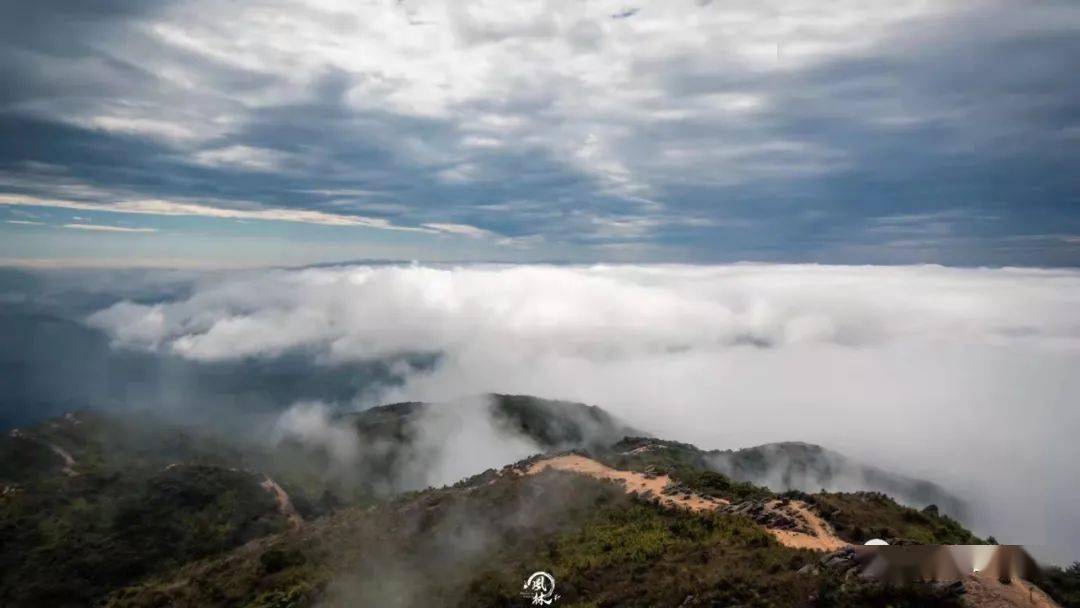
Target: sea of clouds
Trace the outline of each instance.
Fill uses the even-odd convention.
[[[348,408],[402,400],[451,401],[490,391],[577,400],[604,407],[640,429],[707,448],[736,448],[770,441],[797,440],[820,443],[885,468],[930,479],[974,502],[976,530],[1004,541],[1046,546],[1043,554],[1055,559],[1080,558],[1080,488],[1080,451],[1075,440],[1080,431],[1080,271],[1065,270],[737,264],[720,266],[620,265],[586,266],[508,265],[439,266],[414,264],[247,271],[206,276],[180,297],[152,303],[122,301],[89,316],[88,323],[106,332],[116,347],[161,352],[204,363],[268,360],[300,354],[326,366],[389,360],[401,381],[358,392]],[[413,366],[416,354],[436,356],[435,365]]]

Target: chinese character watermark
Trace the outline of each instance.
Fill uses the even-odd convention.
[[[526,580],[523,586],[522,596],[531,599],[533,605],[548,606],[552,604],[561,597],[555,593],[555,581],[553,576],[547,572],[537,571],[530,575]]]

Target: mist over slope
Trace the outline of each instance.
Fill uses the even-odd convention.
[[[235,408],[265,411],[268,422],[296,403],[316,402],[332,413],[399,401],[448,402],[487,392],[543,395],[600,405],[636,428],[710,448],[731,449],[783,441],[803,441],[823,445],[883,469],[934,482],[971,503],[975,530],[992,530],[1004,541],[1043,545],[1059,560],[1078,555],[1080,528],[1069,514],[1080,510],[1080,498],[1072,486],[1080,451],[1073,438],[1080,429],[1080,414],[1073,405],[1080,390],[1080,272],[1066,270],[787,265],[635,266],[364,265],[253,271],[125,278],[125,291],[109,295],[100,274],[92,278],[45,276],[51,304],[87,290],[96,296],[55,314],[94,338],[103,358],[126,357],[154,367],[148,384],[115,370],[114,400],[122,403],[124,390],[136,387],[144,399],[182,412],[193,403],[224,419]],[[42,380],[29,390],[19,374],[7,380],[28,396],[55,389]],[[58,347],[29,366],[43,370],[66,358]],[[25,285],[20,306],[33,309],[40,300]],[[1002,446],[1023,446],[1001,459]]]
[[[777,491],[800,490],[808,493],[824,489],[830,491],[877,491],[891,496],[903,504],[922,508],[931,505],[962,521],[967,519],[969,506],[961,499],[934,483],[901,475],[857,462],[839,453],[816,445],[799,442],[786,442],[769,444],[736,450],[713,451],[708,454],[709,464],[713,469],[734,479],[768,487]]]
[[[771,499],[800,500],[820,512],[845,542],[861,542],[870,535],[908,542],[981,542],[956,521],[936,512],[909,509],[880,494],[784,494],[719,474],[712,464],[725,455],[773,469],[793,467],[791,457],[770,446],[735,452],[704,451],[687,444],[644,436],[596,406],[517,395],[492,395],[451,403],[404,402],[336,416],[302,405],[281,414],[275,434],[254,442],[207,427],[179,425],[149,412],[76,412],[0,435],[0,604],[16,606],[82,606],[108,596],[115,606],[207,605],[425,605],[432,595],[445,595],[464,605],[504,605],[518,569],[556,559],[564,591],[584,597],[630,598],[645,593],[668,599],[692,595],[734,598],[764,595],[774,577],[794,584],[787,601],[818,606],[812,589],[837,584],[803,568],[817,559],[772,540],[766,527],[797,525],[776,511],[759,517]],[[640,479],[654,479],[669,497],[697,494],[707,506],[730,508],[713,514],[672,508],[655,495],[630,496],[616,484],[577,475],[539,475],[536,482],[526,481],[532,463],[566,458],[566,450],[598,467],[611,466]],[[670,580],[666,568],[654,568],[653,584],[626,575],[625,564],[654,562],[688,565],[697,575]],[[812,445],[799,461],[814,471],[826,466],[854,470],[860,465]],[[596,542],[576,543],[576,533],[589,534]],[[723,578],[738,570],[737,585]],[[483,580],[495,571],[499,582]],[[878,480],[897,479],[882,471]]]
[[[274,425],[275,446],[290,445],[314,453],[326,461],[326,473],[345,484],[381,496],[428,487],[451,484],[489,468],[496,468],[541,452],[606,447],[629,435],[641,434],[596,406],[531,397],[525,395],[475,395],[443,403],[401,402],[353,412],[336,413],[324,403],[300,403],[282,413]]]

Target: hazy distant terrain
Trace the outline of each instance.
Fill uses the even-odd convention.
[[[203,273],[168,271],[4,271],[0,319],[0,416],[6,431],[0,442],[0,604],[19,606],[294,606],[459,604],[496,606],[517,600],[523,570],[556,569],[565,598],[619,605],[629,602],[827,606],[956,606],[985,594],[935,586],[890,590],[845,579],[813,554],[874,537],[917,543],[1022,542],[1049,564],[1067,566],[1075,555],[1073,443],[1077,320],[1073,312],[1080,275],[1067,271],[741,266],[427,266],[391,264]],[[1050,567],[1038,584],[1069,606],[1079,570]],[[579,470],[533,470],[569,450],[589,463]],[[998,445],[1025,445],[1002,459]]]
[[[764,485],[779,491],[796,490],[811,492],[821,489],[850,491],[867,490],[885,493],[905,504],[921,507],[933,504],[946,513],[963,520],[967,518],[969,506],[961,499],[934,483],[903,476],[857,462],[837,453],[812,444],[790,442],[770,444],[736,450],[715,451],[709,454],[709,466],[734,479]]]
[[[274,435],[285,421],[311,424],[374,405],[402,401],[452,402],[486,392],[549,395],[602,406],[639,430],[720,450],[794,441],[818,444],[857,459],[858,467],[804,468],[795,449],[790,463],[768,471],[729,461],[728,472],[761,483],[804,490],[861,488],[879,477],[875,470],[930,482],[882,486],[912,503],[930,502],[927,492],[954,497],[937,500],[946,512],[960,511],[978,532],[1029,545],[1061,562],[1075,557],[1080,532],[1070,514],[1080,507],[1071,483],[1079,457],[1071,437],[1080,425],[1075,408],[1080,277],[1072,271],[742,265],[726,266],[418,266],[388,264],[249,271],[4,271],[0,312],[0,418],[8,426],[32,423],[68,410],[145,408],[188,421],[205,420],[236,435]],[[520,457],[531,445],[500,446],[501,456]],[[465,464],[433,474],[440,479],[469,473]],[[997,445],[1028,445],[1003,460]],[[422,472],[413,481],[421,485],[432,472]],[[484,456],[481,446],[464,464]]]

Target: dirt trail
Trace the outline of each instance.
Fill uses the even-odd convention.
[[[662,493],[673,482],[668,475],[647,475],[643,473],[614,469],[587,457],[575,454],[570,454],[537,461],[531,464],[525,474],[535,474],[550,468],[586,474],[596,478],[621,481],[628,493],[638,493],[655,497],[665,506],[686,508],[696,512],[714,510],[730,504],[728,500],[703,496],[692,492],[682,492],[670,494]],[[780,501],[771,501],[765,505],[767,509],[781,511],[785,516],[802,521],[805,525],[800,527],[806,532],[765,527],[780,543],[790,547],[810,549],[820,551],[834,551],[849,545],[834,533],[829,525],[800,501],[792,501],[782,505]]]
[[[279,513],[285,517],[290,527],[294,529],[302,528],[304,521],[293,505],[289,496],[274,480],[267,476],[264,481],[260,484],[264,489],[273,494],[277,502]]]
[[[648,475],[640,472],[617,470],[582,455],[571,454],[537,461],[530,466],[526,474],[535,474],[549,468],[582,473],[596,478],[622,481],[628,493],[637,493],[658,498],[662,504],[671,507],[677,506],[695,511],[714,510],[719,506],[729,504],[727,500],[711,498],[692,493],[666,495],[662,492],[672,481],[668,475]]]
[[[55,444],[44,439],[30,434],[20,429],[16,428],[9,432],[9,437],[20,439],[37,443],[46,447],[61,458],[64,463],[61,472],[68,476],[77,476],[78,472],[74,468],[76,462],[72,455],[65,449]]]
[[[62,448],[50,442],[45,442],[45,445],[51,449],[55,453],[62,458],[65,464],[61,470],[63,473],[69,476],[75,476],[79,474],[74,469],[76,462],[69,452]]]
[[[769,506],[783,511],[787,514],[803,521],[811,532],[807,533],[791,530],[766,528],[780,543],[790,547],[832,552],[846,547],[850,544],[840,539],[825,521],[800,501],[793,501],[782,507],[778,506],[779,501],[772,501]]]
[[[965,593],[964,598],[965,604],[976,608],[1061,608],[1052,599],[1036,586],[1026,581],[1016,579],[1009,583],[1003,583],[994,578],[976,574],[972,574],[965,579],[964,584]]]

